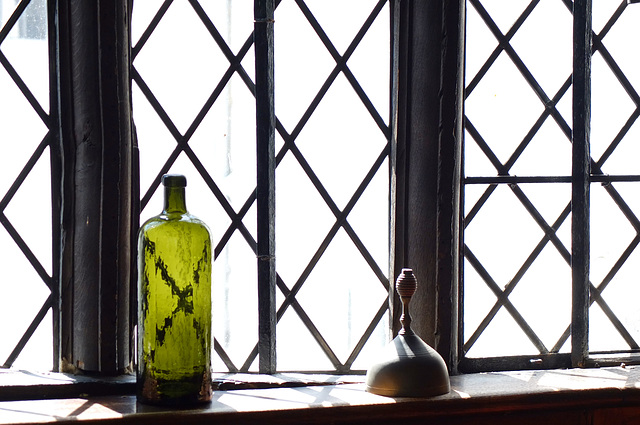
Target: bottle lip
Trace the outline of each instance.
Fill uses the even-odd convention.
[[[162,184],[166,187],[186,187],[187,183],[186,177],[184,175],[176,174],[165,174],[162,178]]]

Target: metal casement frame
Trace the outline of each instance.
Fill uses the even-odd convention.
[[[489,184],[487,192],[467,215],[467,220],[472,220],[479,209],[498,184],[508,184],[525,207],[546,233],[545,239],[553,242],[560,254],[572,268],[572,321],[554,347],[548,350],[543,346],[539,347],[541,355],[476,359],[462,358],[462,368],[467,371],[526,368],[582,367],[639,362],[639,345],[604,299],[602,293],[640,242],[640,221],[612,183],[619,182],[639,182],[638,175],[604,175],[601,168],[640,115],[640,97],[608,51],[602,41],[630,3],[622,1],[598,35],[593,32],[591,26],[591,0],[573,1],[562,1],[573,14],[573,74],[553,99],[545,99],[546,110],[509,161],[502,166],[470,122],[465,123],[470,135],[494,164],[500,175],[492,177],[473,177],[464,179],[466,184]],[[590,282],[589,277],[589,213],[590,184],[600,182],[606,192],[635,230],[636,235],[601,282]],[[590,157],[591,57],[597,50],[636,106],[633,112],[598,161]],[[572,143],[572,176],[508,176],[509,169],[543,119],[550,114]],[[535,208],[517,188],[519,183],[572,183],[572,199],[553,225],[545,223],[539,216]],[[607,352],[588,352],[589,307],[594,303],[598,305],[630,349]],[[573,132],[557,113],[555,105],[573,83]],[[570,209],[572,213],[571,253],[558,241],[555,233]],[[529,258],[508,286],[496,293],[498,297],[497,307],[508,307],[508,294],[531,263]],[[499,39],[512,35],[513,29],[503,37],[478,2],[479,10]],[[537,89],[536,84],[525,68],[520,70],[535,91],[544,98],[544,94]],[[563,354],[558,352],[571,335],[572,339],[571,354]],[[467,251],[467,258],[481,275],[483,270],[480,263],[475,261],[472,253]],[[481,77],[476,77],[468,86],[473,88]],[[506,51],[515,61],[519,60],[513,52]],[[490,65],[486,64],[479,74],[484,74]],[[488,284],[491,280],[489,274],[483,277]],[[529,338],[535,343],[535,334]],[[530,258],[537,255],[535,250]]]
[[[584,366],[588,355],[589,295],[590,291],[589,274],[590,248],[589,225],[590,161],[590,135],[591,107],[591,0],[574,0],[573,15],[573,120],[572,143],[572,196],[571,200],[572,222],[572,249],[571,258],[572,282],[571,364],[575,367]]]

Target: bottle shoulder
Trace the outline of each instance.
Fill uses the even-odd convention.
[[[207,224],[198,218],[188,213],[184,214],[160,214],[146,220],[141,226],[139,232],[142,234],[156,229],[160,227],[181,228],[185,229],[188,228],[199,228],[201,229],[210,235],[211,232]]]

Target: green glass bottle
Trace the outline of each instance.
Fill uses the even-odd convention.
[[[186,177],[181,175],[165,175],[162,179],[164,190],[164,208],[161,214],[146,221],[140,229],[138,241],[138,351],[137,392],[138,400],[144,403],[171,405],[184,405],[210,401],[212,396],[211,369],[211,289],[212,256],[210,231],[204,223],[187,212],[185,198]]]

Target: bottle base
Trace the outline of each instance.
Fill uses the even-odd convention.
[[[201,375],[195,376],[190,379],[172,380],[155,379],[150,377],[145,378],[138,382],[137,401],[144,404],[161,406],[180,407],[188,407],[206,404],[211,402],[212,396],[212,384],[211,379],[205,372],[205,378]]]

